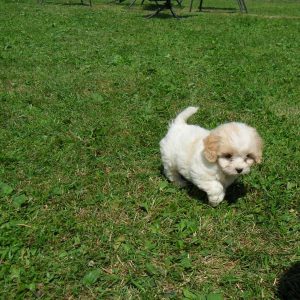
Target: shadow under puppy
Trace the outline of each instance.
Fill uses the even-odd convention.
[[[208,196],[209,204],[214,207],[218,205],[224,199],[226,188],[233,183],[236,178],[240,175],[249,173],[251,165],[261,162],[263,142],[261,138],[255,129],[243,123],[233,122],[221,125],[211,131],[195,125],[190,125],[186,123],[187,119],[198,111],[198,107],[188,107],[183,111],[171,122],[167,134],[160,142],[160,148],[164,172],[167,178],[172,182],[182,187],[186,185],[185,179],[191,182],[200,189],[206,192]]]

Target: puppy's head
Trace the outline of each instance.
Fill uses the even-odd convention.
[[[225,174],[230,175],[246,174],[250,172],[250,167],[255,163],[260,163],[262,159],[262,152],[263,144],[261,138],[255,129],[242,123],[233,122],[221,125],[210,132],[209,136],[204,139],[204,155],[207,160],[212,163],[217,163]]]

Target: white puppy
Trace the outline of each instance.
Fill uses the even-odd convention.
[[[190,125],[186,123],[188,118],[198,111],[198,107],[188,107],[177,116],[170,125],[167,135],[160,142],[160,148],[165,175],[171,181],[181,186],[187,185],[185,179],[193,183],[200,189],[207,193],[210,205],[217,206],[224,198],[226,189],[240,174],[246,174],[250,172],[250,167],[255,163],[260,163],[262,158],[262,139],[254,128],[247,126],[246,124],[234,122],[223,124],[210,131],[195,125]]]

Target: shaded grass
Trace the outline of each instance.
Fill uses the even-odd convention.
[[[297,139],[299,132],[299,18],[266,18],[273,14],[298,17],[297,2],[251,1],[247,7],[260,16],[234,14],[200,13],[178,21],[171,18],[145,20],[143,8],[137,5],[129,12],[125,6],[95,1],[94,6],[62,5],[60,1],[38,5],[33,1],[1,1],[1,13],[0,54],[0,114],[1,234],[1,294],[7,298],[51,298],[182,299],[190,294],[201,295],[220,293],[227,299],[274,299],[276,279],[290,262],[299,259],[299,143]],[[168,183],[161,174],[158,142],[166,131],[167,123],[180,110],[189,105],[198,105],[202,108],[192,121],[208,128],[230,120],[244,121],[257,128],[265,140],[264,163],[241,180],[247,192],[231,204],[225,202],[215,210],[206,205],[205,195],[194,190],[180,190]],[[188,15],[186,6],[180,13]]]

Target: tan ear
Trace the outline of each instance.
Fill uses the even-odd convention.
[[[219,141],[219,137],[211,133],[211,134],[204,139],[204,154],[206,159],[210,162],[216,162],[217,160],[217,154]]]

